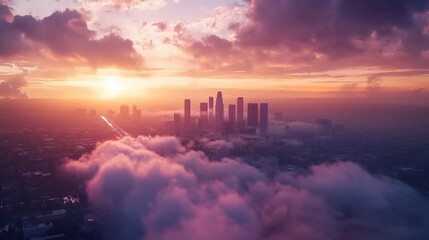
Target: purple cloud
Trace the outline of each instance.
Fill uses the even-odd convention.
[[[88,65],[95,68],[105,66],[115,66],[127,68],[137,68],[141,66],[142,62],[142,58],[136,51],[131,40],[125,39],[115,34],[110,34],[99,39],[95,39],[95,32],[89,29],[85,17],[79,12],[75,10],[66,10],[63,12],[56,12],[49,16],[39,20],[30,15],[24,16],[14,16],[12,20],[8,21],[0,17],[0,58],[24,58],[33,57],[44,54],[43,51],[49,50],[58,61],[67,62],[74,64],[78,64]],[[0,15],[3,9],[8,7],[4,5],[1,5],[0,11]]]
[[[87,193],[92,206],[107,213],[106,220],[107,239],[293,239],[424,239],[429,232],[428,202],[412,189],[400,182],[384,177],[372,175],[353,163],[347,162],[312,167],[308,173],[298,174],[283,173],[270,180],[262,172],[237,160],[225,158],[220,161],[210,161],[204,153],[186,149],[174,137],[132,138],[128,137],[118,141],[108,141],[97,147],[92,153],[77,160],[68,160],[65,166],[66,171],[85,177]]]
[[[11,76],[0,82],[0,97],[5,98],[27,98],[27,95],[23,92],[21,88],[25,86],[27,83],[27,79],[26,81],[25,76],[26,74],[21,74],[17,75]]]

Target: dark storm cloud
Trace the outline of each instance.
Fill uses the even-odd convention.
[[[27,98],[27,95],[22,91],[22,87],[26,86],[27,80],[26,82],[25,75],[27,74],[20,74],[18,75],[10,76],[5,79],[6,80],[0,81],[0,98]]]
[[[87,181],[86,189],[91,205],[107,214],[106,239],[262,239],[275,240],[279,239],[302,240],[369,239],[373,240],[392,239],[425,239],[429,233],[429,206],[427,201],[412,189],[398,181],[379,176],[373,176],[355,164],[348,162],[313,167],[307,174],[281,174],[269,181],[259,170],[236,160],[226,158],[219,161],[210,161],[204,153],[188,150],[174,137],[127,138],[117,141],[108,141],[97,147],[92,153],[77,160],[69,160],[65,166],[68,172],[84,177]]]
[[[423,51],[429,49],[428,35],[424,35],[424,28],[427,24],[427,19],[417,17],[417,14],[427,12],[429,5],[429,0],[364,0],[360,1],[350,0],[281,0],[277,1],[261,0],[248,1],[251,7],[248,13],[250,24],[239,31],[238,40],[241,44],[250,46],[271,47],[285,46],[296,51],[310,50],[325,54],[331,58],[338,58],[362,54],[366,49],[357,45],[355,41],[365,41],[371,38],[380,41],[392,41],[399,38],[405,51],[410,54],[417,55]]]
[[[134,49],[132,41],[121,37],[115,34],[111,34],[95,40],[95,32],[89,29],[85,18],[82,14],[74,10],[66,10],[63,12],[56,12],[49,16],[40,20],[28,15],[26,16],[15,16],[10,21],[0,18],[0,57],[7,58],[21,56],[33,56],[39,54],[46,49],[50,51],[55,57],[64,60],[74,59],[70,61],[77,64],[85,64],[93,67],[108,66],[118,66],[128,68],[138,68],[142,60],[138,53]],[[8,7],[1,5],[0,9]]]

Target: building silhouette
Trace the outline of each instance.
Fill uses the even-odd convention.
[[[191,100],[189,99],[185,99],[184,102],[184,127],[185,129],[189,129],[191,124]]]
[[[174,113],[174,118],[173,123],[174,133],[177,137],[178,136],[181,134],[181,117],[179,113]]]
[[[120,108],[119,115],[120,119],[129,119],[130,111],[129,106],[127,105],[121,105]]]
[[[258,104],[256,103],[248,103],[248,107],[247,112],[248,112],[247,119],[247,123],[249,127],[257,127],[258,125]]]
[[[209,125],[213,125],[214,117],[214,98],[211,96],[210,95],[208,104],[209,110]]]
[[[232,104],[230,104],[228,108],[228,120],[230,121],[228,121],[232,126],[232,128],[235,128],[236,122],[236,105]]]
[[[238,130],[240,130],[244,129],[245,125],[244,118],[244,98],[242,97],[238,97],[237,100],[237,116],[236,114],[237,120],[237,126]]]
[[[268,128],[268,103],[260,103],[260,111],[259,126],[262,131],[266,131]]]
[[[222,131],[224,119],[224,107],[222,93],[223,92],[219,91],[217,93],[216,99],[215,112],[216,130],[218,131]]]
[[[208,103],[204,102],[206,103],[200,103],[200,111],[199,128],[202,129],[206,129],[208,125]]]

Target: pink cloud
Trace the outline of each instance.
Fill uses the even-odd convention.
[[[360,66],[379,66],[395,68],[405,68],[416,69],[427,68],[428,59],[425,53],[429,50],[428,34],[426,30],[429,23],[427,16],[429,5],[426,1],[386,0],[378,1],[328,0],[324,1],[312,0],[281,0],[274,2],[267,0],[249,0],[246,15],[247,19],[239,22],[234,22],[230,29],[236,33],[228,39],[211,34],[199,39],[194,39],[190,47],[186,47],[186,43],[182,45],[184,50],[202,62],[201,66],[203,70],[209,69],[220,74],[226,71],[249,71],[254,76],[259,73],[266,74],[281,75],[287,73],[320,71]],[[272,65],[279,66],[273,69]]]
[[[117,141],[109,141],[98,146],[92,153],[77,160],[69,160],[64,169],[77,174],[85,175],[87,195],[92,206],[107,213],[106,224],[113,239],[273,239],[405,239],[423,239],[428,233],[429,220],[427,216],[429,212],[427,201],[412,189],[402,183],[385,177],[373,176],[354,163],[347,162],[312,167],[308,173],[300,174],[281,173],[271,180],[258,170],[237,160],[225,158],[220,161],[210,161],[204,153],[185,149],[175,137],[132,138],[128,137]]]
[[[142,63],[142,58],[135,50],[132,41],[121,37],[115,34],[110,34],[99,39],[95,39],[95,32],[88,28],[86,18],[80,12],[73,10],[67,10],[63,12],[56,12],[49,16],[40,20],[28,15],[24,16],[15,15],[10,22],[0,18],[0,58],[15,59],[22,59],[35,58],[38,56],[43,56],[44,60],[52,59],[56,59],[57,62],[78,65],[88,65],[95,68],[99,67],[114,66],[126,68],[139,68]],[[45,56],[47,51],[51,52],[49,57]],[[1,5],[3,9],[5,5]]]

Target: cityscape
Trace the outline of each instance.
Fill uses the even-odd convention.
[[[0,240],[363,240],[427,240],[429,235],[429,0],[166,0],[63,0],[47,1],[25,0],[0,0]]]
[[[401,181],[414,188],[426,198],[429,193],[428,163],[429,149],[427,121],[429,114],[426,107],[412,112],[423,111],[421,121],[413,122],[414,127],[410,128],[410,119],[401,122],[400,117],[409,114],[410,110],[396,106],[394,112],[386,110],[387,118],[394,121],[396,126],[388,128],[354,125],[352,120],[343,124],[324,118],[316,118],[311,121],[302,121],[295,111],[282,112],[275,108],[270,110],[270,103],[253,101],[246,104],[246,97],[236,97],[237,104],[224,104],[220,90],[215,97],[207,97],[208,102],[197,102],[198,111],[192,111],[191,99],[184,99],[182,111],[169,111],[168,115],[144,112],[136,104],[131,108],[125,104],[118,105],[117,112],[111,109],[77,108],[66,111],[26,101],[18,105],[4,100],[0,107],[7,115],[1,116],[1,154],[2,162],[1,173],[2,185],[1,206],[3,229],[0,235],[2,239],[107,239],[105,228],[114,229],[109,211],[93,208],[84,177],[76,173],[76,164],[88,157],[91,152],[112,141],[146,141],[149,150],[166,140],[181,145],[187,150],[174,150],[171,154],[184,154],[180,151],[200,152],[212,163],[224,163],[228,158],[246,164],[238,168],[250,167],[256,169],[269,178],[277,176],[307,176],[315,165],[342,162],[353,169],[355,163],[376,175],[382,174]],[[360,114],[365,110],[371,115],[370,105],[356,111]],[[166,143],[161,148],[160,157],[170,146]],[[308,102],[310,106],[321,103],[317,100]],[[311,107],[315,113],[318,109],[329,109],[325,107]],[[365,116],[361,115],[359,121],[364,122]],[[387,120],[382,125],[390,124]]]

